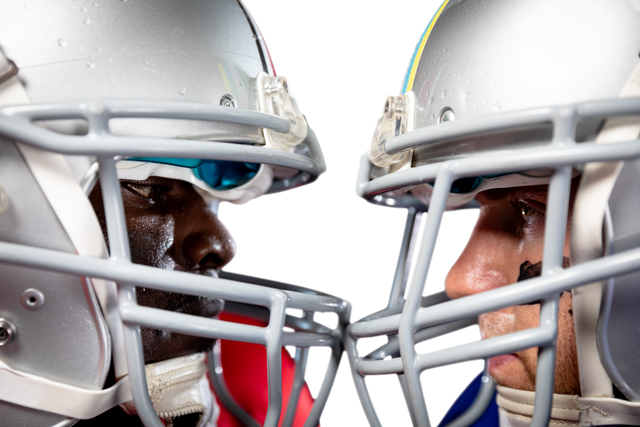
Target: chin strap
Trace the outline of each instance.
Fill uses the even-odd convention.
[[[535,392],[518,390],[501,386],[497,386],[497,404],[499,408],[499,417],[500,427],[522,427],[529,426],[531,422],[534,408]],[[564,395],[554,394],[552,405],[551,417],[548,425],[553,427],[566,426],[580,426],[580,411],[578,401],[578,396],[572,395]]]
[[[210,386],[207,375],[208,371],[206,360],[206,353],[197,353],[192,355],[180,357],[146,365],[145,370],[150,399],[159,417],[165,421],[168,427],[172,427],[174,418],[195,413],[201,414],[198,422],[195,427],[215,427],[220,414],[220,410]],[[128,414],[137,414],[132,400],[121,405]]]
[[[568,426],[640,425],[640,402],[631,402],[613,398],[585,398],[575,395],[566,395],[554,394],[553,398],[551,416],[548,425],[553,427]],[[534,406],[535,392],[518,390],[501,386],[497,386],[497,404],[499,408],[499,417],[500,427],[527,427],[531,424]]]
[[[14,370],[0,361],[0,399],[22,406],[54,413],[78,419],[91,419],[119,404],[130,414],[136,414],[131,394],[128,375],[121,379],[113,386],[104,390],[90,390],[72,386]],[[198,353],[161,362],[150,364],[145,367],[150,397],[158,416],[167,422],[167,427],[173,426],[173,418],[189,414],[200,413],[200,418],[195,427],[216,427],[220,409],[212,392],[207,375],[206,353]]]
[[[113,407],[132,399],[128,377],[124,378],[110,388],[103,390],[90,390],[50,380],[36,375],[14,370],[0,360],[0,399],[18,405],[30,408],[54,413],[77,419],[88,419],[93,418]]]

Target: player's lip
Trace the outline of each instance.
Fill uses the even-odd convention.
[[[180,307],[173,308],[172,311],[188,314],[196,315],[202,317],[215,317],[222,311],[223,305],[223,301],[220,299],[214,298],[185,295],[184,304]],[[218,272],[213,269],[193,269],[188,272],[190,273],[215,278],[219,277]]]
[[[504,355],[501,355],[493,357],[489,359],[489,373],[493,375],[492,372],[498,369],[502,366],[519,360],[518,356],[515,354],[508,354]]]

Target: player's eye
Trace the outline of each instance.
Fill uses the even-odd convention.
[[[521,206],[520,208],[522,217],[525,222],[529,223],[534,222],[537,218],[537,212],[536,210],[529,206]]]
[[[519,203],[519,207],[522,217],[523,221],[527,223],[532,223],[537,221],[540,219],[544,218],[544,213],[532,207],[532,206],[523,202]]]
[[[141,185],[127,184],[127,187],[131,189],[140,195],[146,198],[150,197],[152,193],[152,186],[146,185]]]
[[[129,183],[121,183],[124,187],[141,196],[147,199],[152,198],[160,192],[160,186],[156,185],[149,185]]]

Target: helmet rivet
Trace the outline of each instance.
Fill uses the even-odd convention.
[[[440,114],[438,123],[441,123],[455,120],[455,114],[452,109],[447,107]]]
[[[220,105],[222,106],[235,108],[237,106],[236,101],[233,95],[229,94],[224,94],[220,99]]]
[[[45,300],[44,295],[41,291],[33,288],[29,288],[21,294],[20,299],[21,304],[25,309],[30,310],[36,310],[40,308],[44,305]]]
[[[6,345],[11,342],[11,340],[15,337],[16,333],[16,329],[14,325],[5,319],[0,318],[0,346]]]

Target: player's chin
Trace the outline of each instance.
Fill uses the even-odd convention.
[[[209,351],[214,345],[216,340],[207,338],[198,337],[143,327],[141,330],[144,360],[146,364],[162,361],[201,352]]]
[[[489,373],[494,379],[498,385],[522,390],[533,391],[535,387],[534,382],[525,368],[524,364],[519,355],[512,354],[502,355],[491,358],[489,362]]]

